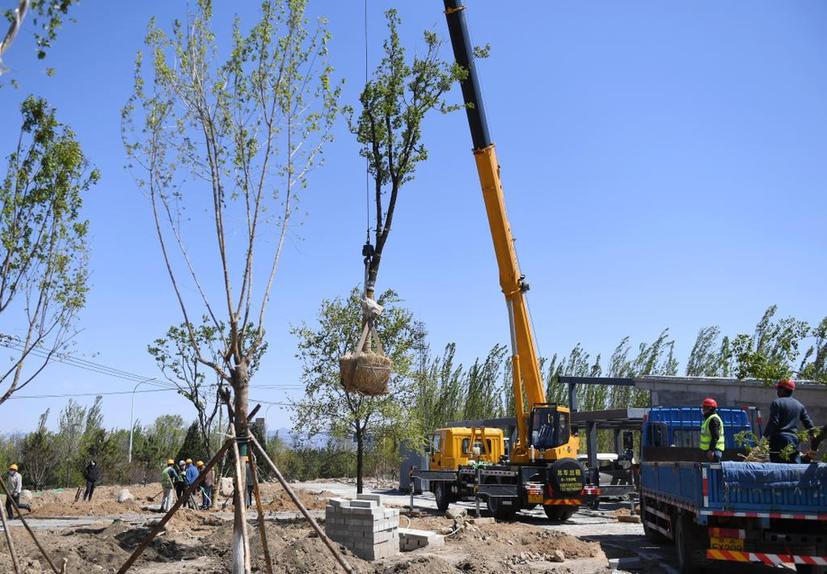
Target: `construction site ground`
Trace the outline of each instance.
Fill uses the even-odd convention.
[[[402,514],[400,526],[434,531],[446,536],[444,546],[434,549],[426,548],[370,563],[344,551],[355,572],[381,574],[402,573],[419,574],[463,572],[485,574],[552,572],[575,574],[622,572],[676,573],[674,550],[668,545],[654,545],[645,539],[640,524],[619,521],[617,516],[629,513],[629,503],[608,504],[598,512],[584,508],[564,524],[551,524],[540,509],[520,513],[516,521],[474,524],[475,508],[473,501],[451,504],[450,513],[464,516],[449,518],[437,511],[433,497],[428,493],[414,497],[415,512]],[[159,484],[128,486],[136,500],[123,503],[115,501],[120,487],[99,487],[92,503],[74,502],[75,491],[49,491],[36,494],[29,523],[59,569],[66,563],[66,573],[115,572],[145,536],[151,523],[161,518]],[[209,512],[181,509],[129,572],[139,573],[179,573],[182,569],[207,573],[229,573],[232,532],[232,506],[219,498],[216,508]],[[315,574],[340,571],[333,557],[278,484],[265,483],[261,487],[267,534],[275,572]],[[306,506],[322,524],[327,497],[355,497],[355,487],[351,481],[304,482],[292,485]],[[24,573],[29,574],[51,571],[18,520],[13,522],[12,532]],[[384,505],[407,507],[410,496],[396,492],[386,484],[369,484],[365,490],[382,494]],[[257,513],[250,513],[250,532],[254,571],[264,571],[264,560],[256,529]],[[14,572],[5,542],[0,553],[0,572]],[[743,571],[758,572],[766,570],[754,567]]]

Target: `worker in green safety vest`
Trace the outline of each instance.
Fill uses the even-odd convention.
[[[717,402],[713,399],[708,397],[704,399],[701,407],[704,415],[704,419],[701,425],[700,434],[700,448],[705,454],[707,460],[712,461],[720,462],[725,448],[724,424],[717,412]]]

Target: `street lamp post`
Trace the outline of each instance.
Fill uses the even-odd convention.
[[[140,385],[149,383],[154,381],[154,379],[150,380],[146,380],[138,382],[134,387],[132,393],[130,419],[129,445],[128,450],[128,464],[132,462],[133,435],[134,429],[134,409],[135,393]]]

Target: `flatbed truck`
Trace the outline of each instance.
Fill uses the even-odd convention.
[[[683,573],[697,572],[707,566],[726,562],[761,563],[771,566],[794,565],[798,572],[824,572],[827,565],[827,463],[785,464],[743,461],[743,451],[736,442],[736,434],[750,430],[748,414],[741,409],[718,409],[724,421],[726,448],[723,462],[707,462],[702,459],[697,440],[702,416],[699,408],[673,408],[653,407],[642,429],[641,496],[641,517],[646,535],[654,541],[673,541],[676,547],[679,569]]]

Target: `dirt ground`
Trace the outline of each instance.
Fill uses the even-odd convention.
[[[145,485],[131,485],[127,487],[136,500],[122,503],[117,502],[117,495],[123,487],[117,486],[103,486],[96,488],[92,502],[74,501],[76,492],[67,489],[35,492],[32,504],[31,518],[110,516],[129,514],[151,513],[159,507],[162,497],[162,490],[159,482]],[[296,507],[280,485],[272,483],[262,483],[260,487],[263,507],[269,512],[296,511]],[[298,490],[297,494],[304,505],[310,509],[324,509],[327,499],[333,495],[327,492],[314,493]],[[223,505],[224,499],[219,496],[213,511],[232,508],[231,504]]]
[[[606,571],[606,559],[598,545],[556,531],[535,529],[520,523],[475,524],[463,517],[454,519],[421,513],[410,517],[400,517],[400,526],[430,530],[446,534],[446,545],[433,550],[423,549],[375,562],[366,562],[344,550],[345,557],[357,573],[364,574],[452,574],[462,572],[476,574],[513,574],[535,572],[585,573]],[[230,571],[232,523],[214,514],[183,509],[167,524],[165,532],[154,540],[130,571],[139,574],[178,574],[183,570],[222,574]],[[117,520],[96,526],[38,531],[38,536],[59,569],[66,561],[66,574],[114,573],[147,534],[150,525]],[[305,522],[287,524],[265,521],[268,543],[274,563],[274,572],[281,574],[316,574],[342,571],[321,540]],[[48,566],[23,530],[15,528],[15,541],[25,574],[40,574],[48,571]],[[250,525],[254,571],[264,571],[263,554],[256,527]],[[112,499],[107,495],[86,508],[86,516],[94,512],[108,513]],[[13,572],[10,556],[4,544],[0,556],[0,572]],[[281,509],[285,501],[274,491],[265,494],[271,506]],[[303,497],[318,507],[324,504],[323,496],[304,493]],[[134,488],[134,494],[153,493],[151,487]],[[61,515],[66,515],[74,509],[74,504]],[[35,512],[50,508],[45,504]]]

